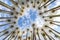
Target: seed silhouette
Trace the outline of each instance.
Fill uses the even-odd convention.
[[[4,8],[0,7],[1,9],[0,8],[0,13],[1,13],[4,15],[2,16],[0,18],[0,23],[2,22],[2,24],[0,24],[0,28],[1,29],[0,32],[0,39],[3,40],[60,40],[60,32],[54,29],[55,26],[60,26],[59,22],[60,23],[57,19],[55,22],[55,18],[56,18],[60,17],[60,14],[56,14],[59,9],[60,11],[60,5],[59,5],[48,10],[48,6],[55,2],[57,0],[9,0],[9,2],[7,3],[0,1],[0,5],[4,7]],[[3,9],[6,8],[8,10]],[[7,16],[3,16],[6,15],[9,15]],[[6,23],[3,23],[4,22]]]

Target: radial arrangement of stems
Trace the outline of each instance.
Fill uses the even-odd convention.
[[[10,10],[11,11],[0,9],[0,13],[4,14],[8,14],[11,16],[9,17],[0,17],[0,22],[7,22],[4,24],[0,24],[0,29],[4,27],[5,25],[9,25],[5,27],[7,27],[7,28],[1,31],[0,32],[0,39],[3,40],[60,40],[60,32],[59,32],[54,29],[56,25],[58,28],[60,26],[59,22],[60,23],[59,21],[56,21],[53,19],[58,18],[60,17],[60,14],[57,14],[57,12],[60,8],[60,5],[59,5],[56,7],[49,9],[48,8],[49,5],[56,1],[57,0],[10,0],[10,2],[14,5],[11,6],[1,1],[0,2],[0,6],[6,7],[6,8]],[[25,31],[21,31],[24,29],[20,30],[20,26],[19,28],[16,24],[18,21],[19,17],[22,17],[23,16],[25,11],[28,11],[24,9],[28,9],[32,7],[34,10],[35,8],[38,12],[38,15],[40,18],[41,16],[44,21],[43,25],[41,26],[43,27],[36,27],[39,26],[35,23],[37,22],[32,22],[32,26],[31,24],[32,29],[27,28]],[[26,34],[25,38],[21,36],[25,35],[23,34]],[[9,3],[9,2],[8,1],[8,3]],[[41,21],[42,21],[42,20],[41,19]],[[27,33],[28,33],[28,34],[27,35]],[[28,35],[29,35],[29,36],[28,37]]]

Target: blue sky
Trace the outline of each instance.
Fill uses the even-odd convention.
[[[23,26],[23,24],[22,24],[24,20],[26,20],[25,22],[26,24],[25,25],[27,25],[27,24],[29,25],[31,20],[32,21],[33,20],[34,21],[36,19],[36,14],[33,13],[36,13],[36,11],[32,11],[32,9],[29,12],[30,13],[30,18],[28,18],[24,16],[18,20],[22,20],[18,22],[21,22],[20,24],[21,24],[20,26]],[[56,5],[56,2],[54,2],[52,4],[50,4],[50,6],[48,7],[50,9],[50,8],[53,8]],[[11,2],[9,2],[9,0],[6,1],[6,0],[4,0],[4,1],[2,0],[3,2],[5,2],[6,4],[8,4],[8,5],[12,5],[12,3]],[[4,7],[3,8],[5,11],[6,9],[4,9]],[[60,1],[60,0],[57,0],[57,1]],[[32,12],[33,14],[31,15]],[[27,20],[29,21],[28,23]],[[32,19],[30,20],[30,19]],[[0,15],[1,16],[1,15]],[[3,15],[4,16],[4,15]],[[6,16],[6,15],[5,15]],[[7,15],[8,16],[8,15]],[[23,19],[24,18],[24,19]]]

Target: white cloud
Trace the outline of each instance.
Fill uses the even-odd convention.
[[[60,5],[60,0],[56,0],[56,6]]]

